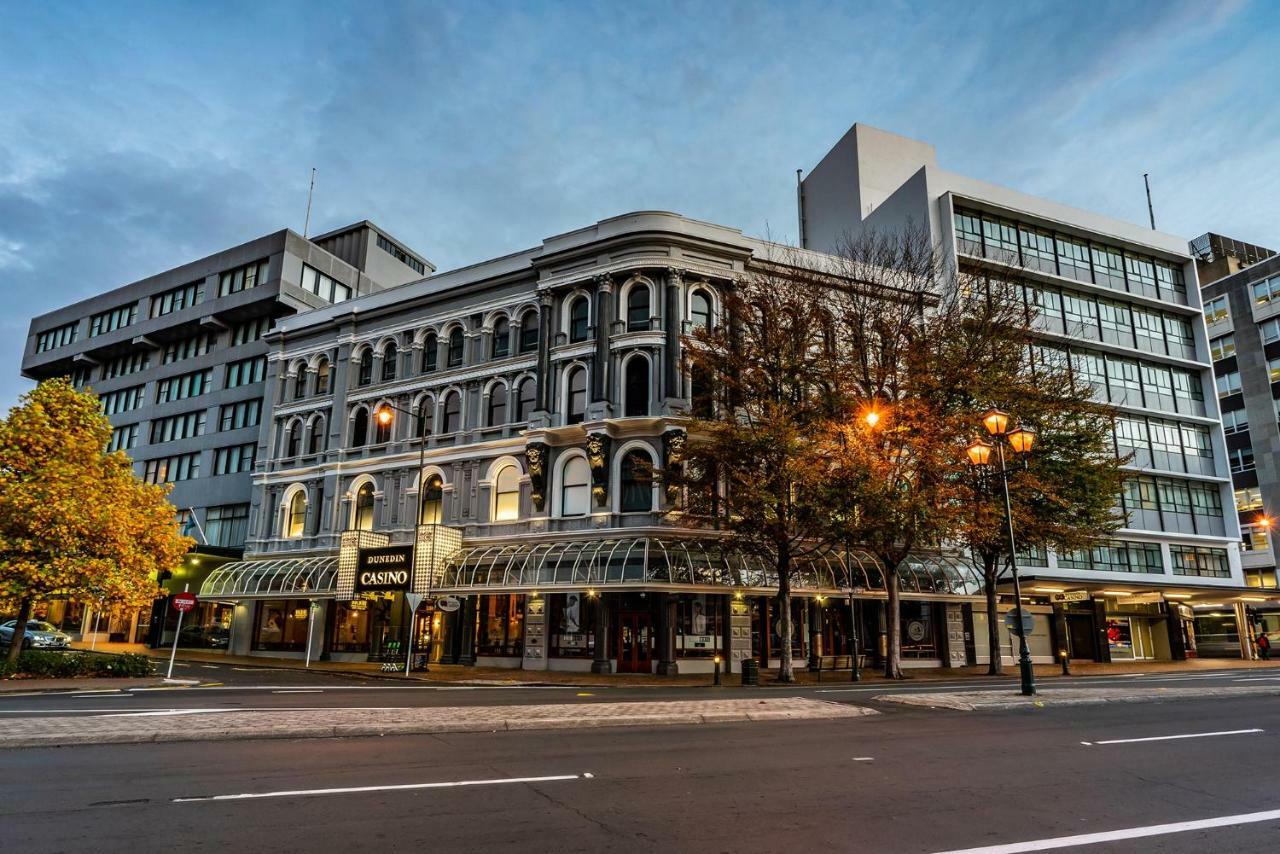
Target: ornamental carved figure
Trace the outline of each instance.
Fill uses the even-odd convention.
[[[680,430],[672,430],[663,433],[664,463],[664,474],[668,502],[675,503],[679,497],[679,485],[683,472],[683,467],[685,460],[687,437],[686,431]]]
[[[530,443],[525,450],[525,457],[531,485],[531,500],[536,511],[542,511],[544,507],[546,494],[546,463],[548,446],[541,443]]]
[[[597,507],[606,507],[608,503],[609,457],[611,438],[601,432],[588,435],[586,449],[592,477],[592,494]]]

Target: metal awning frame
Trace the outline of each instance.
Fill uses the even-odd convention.
[[[213,571],[201,586],[199,593],[202,598],[239,600],[252,599],[301,598],[319,599],[335,598],[338,566],[338,556],[327,556],[282,558],[228,563]]]

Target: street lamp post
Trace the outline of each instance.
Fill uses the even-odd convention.
[[[416,565],[416,557],[418,541],[418,529],[422,522],[425,492],[424,473],[425,464],[426,436],[419,436],[420,443],[417,510],[414,529],[413,545]],[[376,412],[375,417],[380,425],[389,426],[394,419],[392,410],[413,418],[415,413],[388,402],[383,402]],[[411,663],[414,633],[416,628],[416,607],[410,615],[406,661],[406,675]],[[429,673],[429,662],[433,637],[433,624],[429,619],[427,653],[422,670]],[[428,569],[428,599],[434,575],[434,565]]]
[[[994,473],[998,475],[1002,486],[1009,548],[1009,554],[1015,601],[1016,627],[1019,644],[1019,665],[1022,696],[1033,696],[1036,692],[1033,670],[1028,647],[1016,557],[1017,551],[1013,523],[1004,446],[1006,442],[1015,454],[1028,454],[1035,442],[1036,435],[1034,429],[1020,425],[1010,429],[1008,413],[993,408],[983,415],[982,422],[995,443],[976,438],[966,449],[970,463],[980,470],[990,465],[991,453],[995,449],[998,466]],[[987,618],[994,619],[996,615],[992,614]]]

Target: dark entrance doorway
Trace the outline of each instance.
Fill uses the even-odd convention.
[[[652,656],[652,625],[651,616],[648,611],[623,611],[619,613],[617,650],[618,662],[618,673],[650,673]]]
[[[1097,660],[1094,637],[1094,621],[1091,614],[1072,614],[1068,613],[1067,620],[1070,654],[1073,659]]]

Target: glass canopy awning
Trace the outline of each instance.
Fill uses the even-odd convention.
[[[209,598],[249,599],[266,598],[332,598],[336,592],[336,581],[339,561],[337,556],[273,559],[229,563],[213,571],[200,587],[199,596]]]

